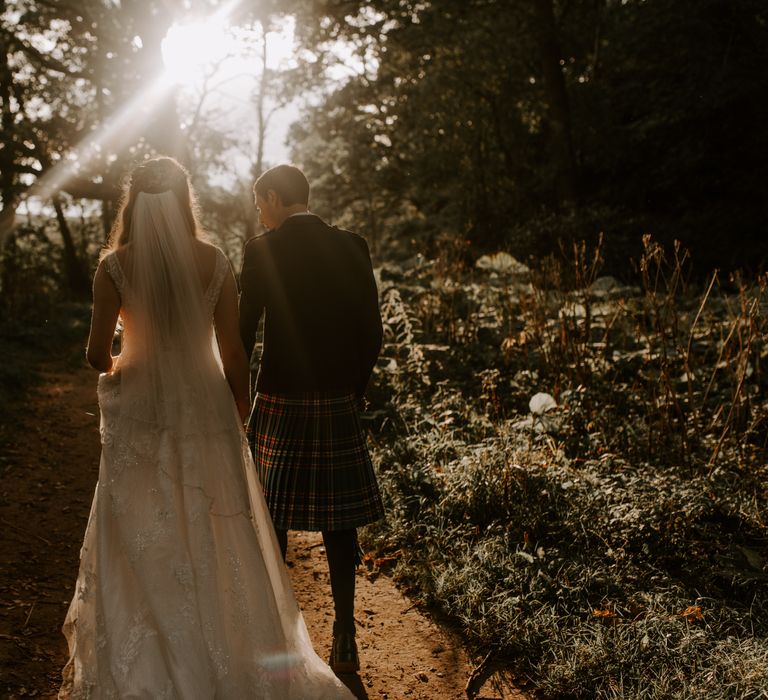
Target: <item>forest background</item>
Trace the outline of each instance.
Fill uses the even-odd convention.
[[[391,518],[365,535],[371,568],[387,566],[417,600],[453,619],[480,658],[478,678],[513,673],[551,697],[758,697],[768,685],[768,531],[765,520],[768,419],[765,333],[768,202],[768,6],[759,0],[541,0],[213,1],[0,0],[0,247],[0,389],[5,400],[31,382],[28,365],[15,360],[82,315],[98,254],[114,221],[124,175],[135,162],[160,153],[176,156],[191,172],[205,229],[238,267],[243,243],[259,231],[250,190],[254,177],[281,158],[302,166],[312,183],[312,210],[367,237],[377,269],[387,336],[370,391],[372,444]],[[178,53],[168,53],[175,26]]]

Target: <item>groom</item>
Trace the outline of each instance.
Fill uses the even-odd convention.
[[[259,321],[264,314],[263,348],[256,383],[256,391],[247,434],[284,558],[287,550],[287,530],[321,530],[327,555],[335,613],[330,665],[337,674],[359,670],[353,613],[355,574],[358,552],[356,528],[383,517],[383,507],[357,410],[381,347],[382,333],[377,291],[366,241],[361,236],[330,226],[308,210],[309,183],[299,168],[284,164],[264,172],[254,185],[255,202],[266,232],[246,242],[240,279],[240,332],[249,357],[253,351]]]

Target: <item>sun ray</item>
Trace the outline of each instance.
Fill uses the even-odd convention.
[[[148,86],[138,93],[94,133],[81,141],[71,153],[64,157],[45,173],[30,190],[29,196],[39,197],[44,200],[63,189],[67,182],[88,172],[91,165],[106,152],[107,147],[113,151],[118,151],[132,142],[140,133],[158,102],[170,89],[170,85],[163,74],[159,74]]]
[[[30,189],[25,198],[36,197],[44,201],[60,191],[74,178],[85,175],[96,160],[102,157],[108,152],[118,152],[132,143],[138,138],[158,106],[175,86],[164,67],[159,66],[157,75],[143,89],[139,91],[107,121],[93,133],[84,139],[70,152],[43,174]],[[206,20],[216,24],[225,23],[242,0],[230,0]]]

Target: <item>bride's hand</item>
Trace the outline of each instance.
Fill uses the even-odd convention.
[[[107,379],[111,380],[120,378],[121,368],[119,364],[119,355],[117,356],[111,356],[111,361],[108,369],[99,373],[99,379]]]

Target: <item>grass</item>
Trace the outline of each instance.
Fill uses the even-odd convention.
[[[570,268],[551,261],[529,275],[492,273],[426,263],[406,272],[384,267],[381,286],[387,343],[370,392],[376,424],[374,453],[389,519],[365,532],[364,543],[376,555],[396,558],[394,575],[416,596],[456,621],[491,673],[510,671],[526,676],[546,698],[768,698],[768,565],[766,413],[765,335],[766,279],[747,281],[735,276],[725,284],[714,274],[701,289],[687,281],[687,254],[677,249],[670,255],[646,238],[638,288],[614,286],[608,294],[599,279],[600,251],[575,247]],[[527,403],[537,391],[552,394],[558,406],[543,414],[532,414]]]

